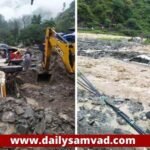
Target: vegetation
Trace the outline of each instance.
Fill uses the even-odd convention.
[[[39,14],[31,16],[24,16],[21,18],[9,21],[6,21],[4,17],[1,14],[0,17],[0,43],[5,43],[11,45],[17,45],[21,43],[24,45],[41,44],[43,43],[45,36],[45,29],[48,27],[55,27],[57,32],[67,32],[68,28],[70,28],[74,26],[75,22],[74,15],[75,17],[75,6],[74,2],[72,2],[69,8],[65,10],[65,7],[63,10],[56,18],[52,18],[47,20],[43,20],[42,16]]]
[[[93,30],[101,30],[105,32],[109,31],[122,33],[126,35],[135,36],[139,35],[144,36],[148,36],[150,33],[150,5],[150,1],[148,0],[92,0],[94,1],[88,0],[78,0],[78,25],[83,29],[87,28]]]

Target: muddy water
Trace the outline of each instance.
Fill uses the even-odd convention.
[[[148,44],[147,46],[137,43],[132,43],[127,41],[128,38],[125,37],[125,44],[121,39],[121,43],[110,41],[106,41],[100,40],[98,35],[89,35],[87,44],[87,37],[84,33],[81,37],[81,42],[79,39],[79,46],[78,66],[79,70],[85,74],[88,79],[92,82],[99,91],[105,95],[114,99],[118,99],[125,100],[118,105],[115,105],[124,112],[132,119],[136,122],[136,124],[146,131],[150,130],[150,120],[145,117],[146,112],[150,111],[150,75],[150,69],[149,64],[145,64],[132,61],[128,61],[132,58],[142,54],[149,56],[150,54],[150,47]],[[138,133],[129,126],[130,125],[124,124],[120,124],[118,121],[118,117],[106,106],[97,105],[93,105],[93,97],[91,101],[90,98],[86,93],[84,96],[80,96],[79,99],[86,99],[86,101],[78,101],[78,114],[87,119],[79,120],[79,131],[81,134],[83,130],[84,134],[86,132],[84,129],[86,125],[90,130],[87,132],[94,133],[95,127],[99,128],[103,125],[106,125],[100,129],[104,131],[98,131],[96,132],[107,133],[109,128],[109,130],[112,134],[116,128],[122,129],[122,131],[128,131],[133,134],[137,134]],[[107,122],[100,122],[96,125],[98,117],[94,118],[94,125],[89,125],[89,120],[93,112],[94,111],[99,115],[105,116]],[[78,93],[80,93],[83,89],[78,85]],[[84,127],[81,125],[84,124]]]
[[[149,91],[150,83],[150,68],[147,66],[145,66],[137,64],[125,62],[111,58],[106,58],[96,59],[79,56],[78,60],[79,64],[80,64],[79,69],[87,75],[88,79],[92,81],[97,88],[105,94],[111,96],[133,99],[134,99],[141,102],[150,103],[150,89]]]

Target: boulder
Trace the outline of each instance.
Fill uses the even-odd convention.
[[[4,112],[2,116],[2,120],[3,122],[7,122],[11,123],[15,122],[15,114],[13,112],[9,111],[5,112]]]
[[[24,113],[24,109],[22,107],[18,106],[17,106],[15,110],[16,114],[19,115],[23,114]]]
[[[146,113],[146,117],[149,119],[150,119],[150,111]]]
[[[27,97],[25,98],[27,102],[27,103],[34,107],[38,107],[38,105],[39,107],[38,102],[36,102],[36,100],[32,98]]]
[[[17,132],[21,134],[27,134],[29,132],[29,128],[27,124],[21,124],[17,125]]]

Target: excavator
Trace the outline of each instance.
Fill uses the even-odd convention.
[[[70,74],[74,74],[75,72],[75,45],[74,40],[71,41],[66,39],[69,39],[65,37],[75,37],[75,35],[73,34],[66,34],[63,36],[62,36],[58,33],[52,28],[47,28],[46,30],[45,39],[44,48],[42,64],[42,73],[41,71],[39,72],[38,70],[38,75],[37,79],[38,81],[44,79],[48,81],[51,75],[49,72],[50,66],[50,60],[53,52],[57,53],[60,57],[65,67],[66,71]]]
[[[60,56],[63,63],[65,67],[67,72],[70,74],[74,74],[75,70],[75,34],[71,33],[72,34],[67,34],[63,35],[63,36],[58,33],[52,28],[47,28],[46,30],[45,39],[44,48],[42,64],[42,71],[40,70],[35,70],[38,72],[37,81],[40,81],[44,79],[48,81],[51,75],[49,72],[50,66],[50,60],[53,52],[55,52]],[[31,5],[33,5],[34,0],[31,0]],[[70,30],[73,31],[75,30]]]

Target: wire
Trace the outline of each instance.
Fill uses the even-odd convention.
[[[129,118],[125,113],[115,106],[106,100],[104,100],[107,106],[108,105],[110,107],[120,116],[135,130],[140,134],[146,134],[144,130],[143,132],[143,128],[142,130],[138,125],[136,125],[134,121]],[[78,84],[88,91],[96,95],[97,96],[101,96],[100,92],[96,89],[90,81],[79,71],[77,72],[79,72],[79,76],[81,79],[80,81],[78,78]]]
[[[85,86],[85,85],[78,81],[78,84],[88,91],[94,94],[97,94],[91,90]]]

